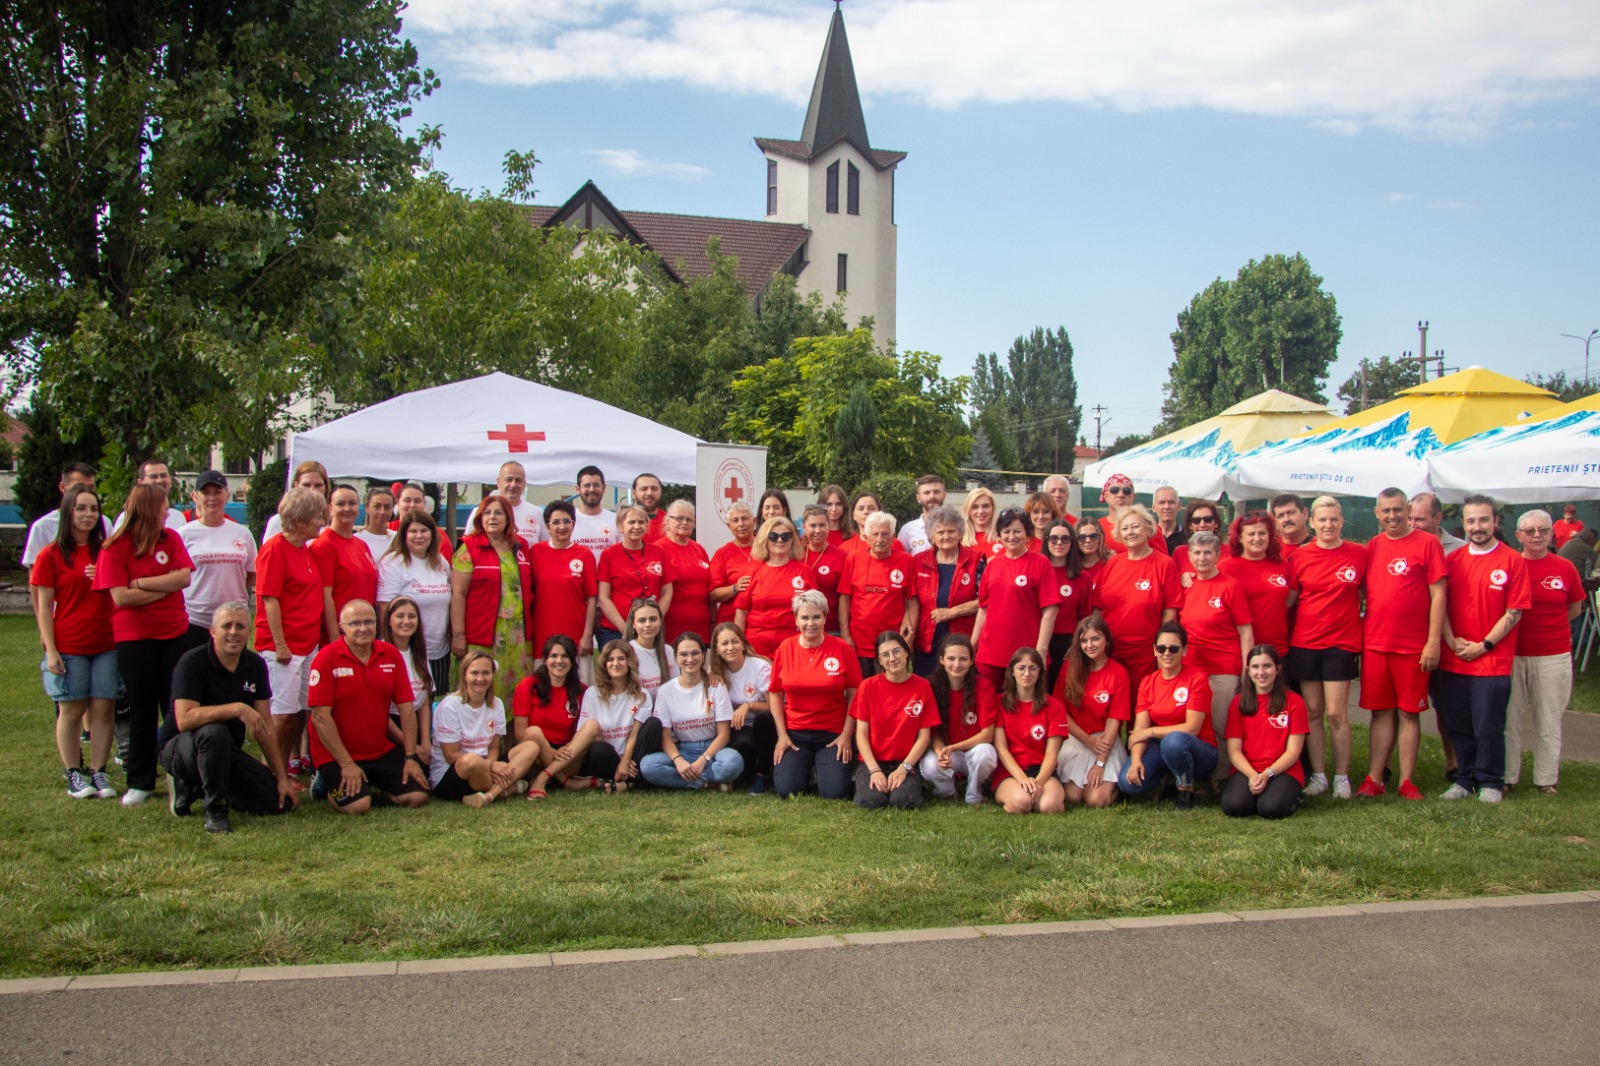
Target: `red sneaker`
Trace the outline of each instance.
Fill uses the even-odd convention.
[[[1400,798],[1405,800],[1420,801],[1424,799],[1424,796],[1420,789],[1410,780],[1402,781],[1398,789],[1398,794]]]
[[[1385,794],[1386,790],[1383,784],[1368,776],[1355,792],[1359,796],[1373,798],[1381,797]]]

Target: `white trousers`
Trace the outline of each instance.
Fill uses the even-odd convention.
[[[945,770],[939,766],[937,755],[930,749],[922,758],[919,768],[923,778],[932,786],[935,796],[942,798],[953,798],[955,794],[955,775],[963,772],[967,774],[965,801],[969,804],[981,804],[983,797],[983,786],[998,765],[997,751],[992,744],[980,743],[967,750],[950,752],[951,767]]]

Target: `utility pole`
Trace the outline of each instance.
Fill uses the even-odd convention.
[[[1053,433],[1054,449],[1054,461],[1053,470],[1058,472],[1061,468],[1060,462],[1059,439],[1059,426],[1058,424]]]
[[[1095,448],[1098,460],[1103,454],[1102,441],[1102,434],[1103,426],[1112,420],[1104,417],[1105,406],[1097,404],[1092,408],[1096,423]]]
[[[1427,378],[1427,333],[1430,325],[1428,321],[1419,320],[1418,327],[1420,336],[1419,353],[1421,358],[1419,383],[1425,382]]]

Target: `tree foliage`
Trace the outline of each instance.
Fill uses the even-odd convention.
[[[879,423],[878,413],[864,382],[858,381],[852,388],[845,404],[840,410],[835,427],[834,456],[825,476],[829,482],[853,486],[860,485],[871,475],[873,467],[873,446]]]
[[[938,357],[920,351],[897,354],[875,351],[870,332],[860,328],[847,335],[799,338],[791,344],[789,355],[741,370],[732,382],[733,401],[724,426],[731,440],[768,447],[768,482],[780,486],[823,477],[836,456],[834,438],[840,412],[857,383],[861,383],[879,414],[879,424],[873,440],[873,471],[878,474],[938,473],[950,479],[974,442],[959,418],[968,380],[941,378]]]
[[[1418,385],[1418,364],[1416,359],[1393,359],[1384,355],[1377,362],[1366,362],[1366,404],[1362,404],[1362,372],[1359,368],[1337,389],[1337,397],[1345,401],[1345,415],[1357,413],[1396,398],[1401,390]]]
[[[1102,453],[1101,458],[1108,458],[1141,446],[1154,439],[1154,434],[1125,434],[1116,438]]]
[[[27,408],[17,418],[28,430],[18,449],[18,478],[12,491],[25,520],[31,522],[46,512],[58,509],[60,504],[60,470],[67,462],[85,462],[98,465],[105,443],[98,426],[92,422],[84,425],[80,436],[69,438],[63,433],[63,421],[59,413],[45,397],[36,392]]]
[[[69,436],[97,421],[130,458],[175,445],[204,446],[218,440],[233,454],[254,454],[271,440],[270,421],[299,386],[301,362],[332,322],[344,279],[354,263],[354,238],[384,213],[390,191],[407,181],[419,150],[398,128],[416,99],[436,84],[400,33],[400,0],[236,0],[230,3],[172,0],[118,3],[65,0],[55,4],[6,4],[0,12],[6,46],[0,56],[0,222],[0,340],[60,412]]]
[[[1298,253],[1292,257],[1276,254],[1248,262],[1233,281],[1215,280],[1178,315],[1177,328],[1171,335],[1175,358],[1171,366],[1157,433],[1166,433],[1205,418],[1266,389],[1275,388],[1303,398],[1326,402],[1322,389],[1330,365],[1334,362],[1343,330],[1334,297],[1322,289],[1322,278],[1313,273],[1308,261]]]
[[[1529,373],[1524,380],[1528,383],[1555,393],[1558,399],[1565,403],[1591,395],[1596,391],[1596,385],[1579,378],[1569,378],[1565,371],[1559,371],[1548,375],[1538,372]]]
[[[1063,466],[1070,470],[1072,442],[1077,438],[1082,419],[1073,364],[1073,349],[1066,330],[1035,327],[1030,333],[1014,339],[1003,366],[994,353],[979,356],[973,372],[973,408],[997,456],[1004,455],[1015,470],[1054,471]],[[1066,463],[1059,462],[1061,441],[1066,441]]]
[[[965,478],[993,491],[1002,491],[1007,484],[1005,477],[994,471],[1005,469],[996,458],[984,427],[981,423],[973,428],[974,444],[961,469],[961,473]]]

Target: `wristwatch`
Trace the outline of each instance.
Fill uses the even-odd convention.
[[[904,762],[900,765],[902,769],[909,773],[916,767],[910,762]]]
[[[1486,652],[1493,651],[1495,645],[1495,641],[1486,638],[1481,642]]]
[[[1094,765],[1099,768],[1104,768],[1106,764],[1105,760],[1101,759],[1097,759]]]

